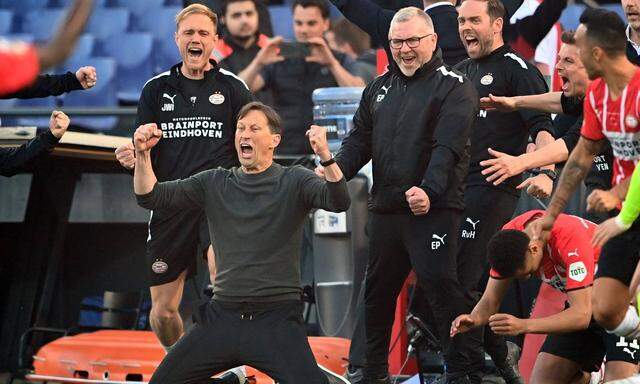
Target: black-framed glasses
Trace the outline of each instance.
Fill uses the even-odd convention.
[[[416,48],[419,46],[422,39],[427,37],[431,35],[433,35],[433,33],[431,33],[426,35],[418,37],[413,37],[406,39],[391,39],[389,40],[389,44],[392,49],[401,49],[404,43],[406,43],[409,48]]]

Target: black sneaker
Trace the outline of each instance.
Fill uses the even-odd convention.
[[[518,345],[512,342],[507,341],[507,356],[504,362],[494,362],[497,368],[499,375],[504,379],[506,384],[525,384],[524,380],[520,374],[518,367],[521,349]]]
[[[345,378],[352,384],[365,384],[363,368],[355,368],[349,367],[346,373],[345,374]]]

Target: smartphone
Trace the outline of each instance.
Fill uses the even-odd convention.
[[[296,42],[283,42],[279,44],[280,51],[280,55],[286,59],[305,58],[311,54],[311,50],[308,44],[304,43]]]

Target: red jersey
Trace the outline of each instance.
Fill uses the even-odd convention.
[[[36,78],[39,72],[39,64],[37,52],[35,46],[21,42],[9,42],[5,40],[0,40],[0,95],[4,95],[13,93],[31,84]]]
[[[639,124],[640,118],[640,68],[636,72],[617,100],[612,100],[607,85],[601,77],[592,82],[587,91],[584,101],[584,118],[581,133],[585,138],[593,140],[600,140],[606,137],[610,141],[614,154],[613,175],[612,184],[616,185],[626,178],[631,176],[640,158],[640,128]]]
[[[541,280],[562,292],[580,289],[592,285],[600,252],[600,248],[594,248],[591,244],[591,239],[598,225],[579,217],[560,213],[551,231],[550,237],[543,252],[542,260],[537,273]],[[503,229],[513,229],[523,231],[526,225],[544,214],[543,210],[532,210],[518,216],[503,226]],[[492,269],[489,273],[491,277],[499,279],[500,275]]]

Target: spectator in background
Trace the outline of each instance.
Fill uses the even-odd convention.
[[[256,5],[259,22],[259,33],[268,36],[273,36],[273,30],[269,12],[266,1],[260,0],[256,0]],[[192,4],[197,3],[202,4],[213,10],[218,15],[224,15],[224,0],[183,0],[183,6],[186,7]],[[221,34],[224,34],[224,29],[217,31]]]
[[[52,40],[46,45],[39,47],[22,42],[8,42],[0,40],[0,96],[17,92],[33,83],[40,71],[62,63],[71,53],[79,36],[82,32],[91,12],[94,0],[76,0]]]
[[[627,56],[632,63],[636,65],[640,65],[640,3],[636,0],[621,0],[621,4],[626,15],[628,24],[626,29],[627,43],[627,47],[626,52]]]
[[[352,23],[342,17],[336,22],[332,24],[331,29],[324,35],[331,49],[345,54],[356,61],[356,68],[354,74],[362,78],[367,84],[377,76],[376,63],[376,56],[375,51],[371,49],[371,40],[368,34],[363,31]]]
[[[264,46],[249,66],[238,75],[249,85],[252,93],[265,89],[271,90],[276,108],[283,119],[283,138],[280,147],[280,154],[296,155],[312,153],[304,134],[313,120],[313,103],[311,97],[313,91],[318,88],[342,86],[365,86],[364,80],[354,75],[355,61],[341,53],[332,51],[322,36],[329,28],[329,6],[324,0],[296,0],[292,6],[295,38],[298,44],[290,45],[286,57],[281,55],[282,37],[277,37]]]
[[[237,74],[244,70],[252,61],[256,56],[262,47],[267,43],[268,37],[258,32],[258,16],[256,0],[228,0],[223,3],[221,22],[226,26],[226,31],[224,37],[219,40],[214,55],[219,62],[220,67]],[[270,93],[267,89],[256,94],[257,98],[264,103],[271,103]]]

